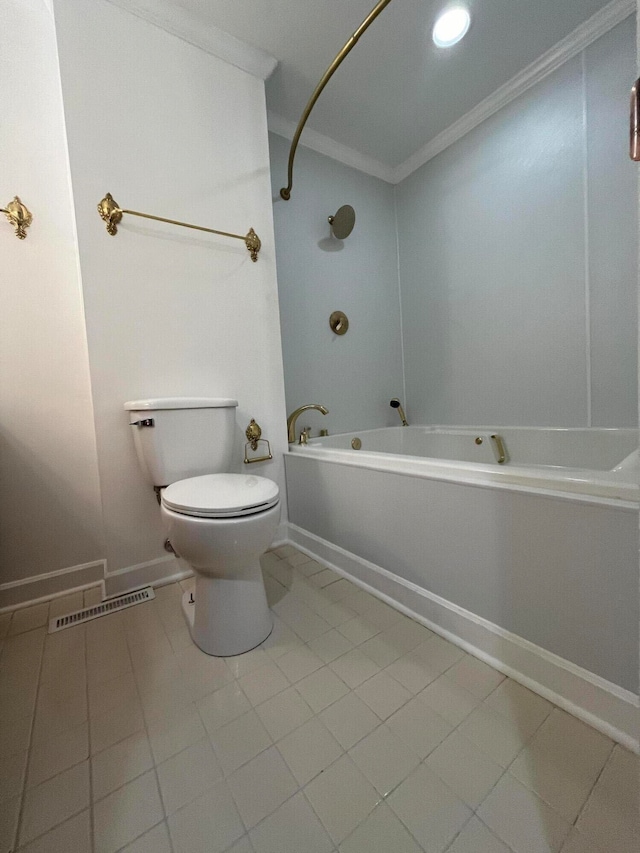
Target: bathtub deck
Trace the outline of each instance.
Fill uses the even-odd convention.
[[[226,660],[207,657],[192,644],[181,614],[179,584],[158,589],[156,600],[53,635],[46,635],[47,603],[0,618],[0,852],[15,848],[25,853],[172,853],[508,853],[635,853],[640,824],[637,810],[639,759],[605,737],[286,545],[262,558],[275,624],[273,635],[257,650]],[[66,602],[52,604],[58,614]]]

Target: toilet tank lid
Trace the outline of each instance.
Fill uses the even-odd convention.
[[[124,410],[129,411],[206,408],[237,407],[239,401],[229,398],[209,398],[187,397],[166,397],[164,398],[154,398],[124,402]]]

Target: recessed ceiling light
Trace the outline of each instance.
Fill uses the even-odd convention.
[[[448,9],[439,16],[434,26],[432,36],[436,46],[444,48],[452,46],[461,40],[468,31],[470,24],[470,16],[467,9],[461,6]]]

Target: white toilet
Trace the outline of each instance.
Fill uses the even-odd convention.
[[[182,604],[192,638],[206,654],[220,656],[237,655],[256,647],[269,636],[273,624],[267,602],[259,558],[269,546],[275,534],[280,516],[279,489],[274,481],[254,475],[223,473],[231,467],[234,438],[236,400],[216,398],[161,398],[126,402],[124,407],[128,412],[139,460],[147,477],[161,495],[161,512],[169,540],[176,553],[190,565],[196,577],[195,604],[186,592]]]

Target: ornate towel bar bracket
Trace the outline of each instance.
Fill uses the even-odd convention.
[[[20,239],[25,239],[27,235],[26,230],[31,224],[33,219],[32,214],[22,202],[18,196],[15,196],[13,200],[4,208],[0,208],[0,212],[5,214],[8,220],[15,229],[15,235]]]
[[[252,227],[245,236],[204,227],[180,221],[157,216],[127,209],[120,208],[109,192],[97,206],[99,214],[106,224],[107,232],[113,236],[117,234],[117,225],[121,222],[123,214],[127,214],[201,231],[242,240],[250,254],[252,261],[256,263],[262,243]]]

